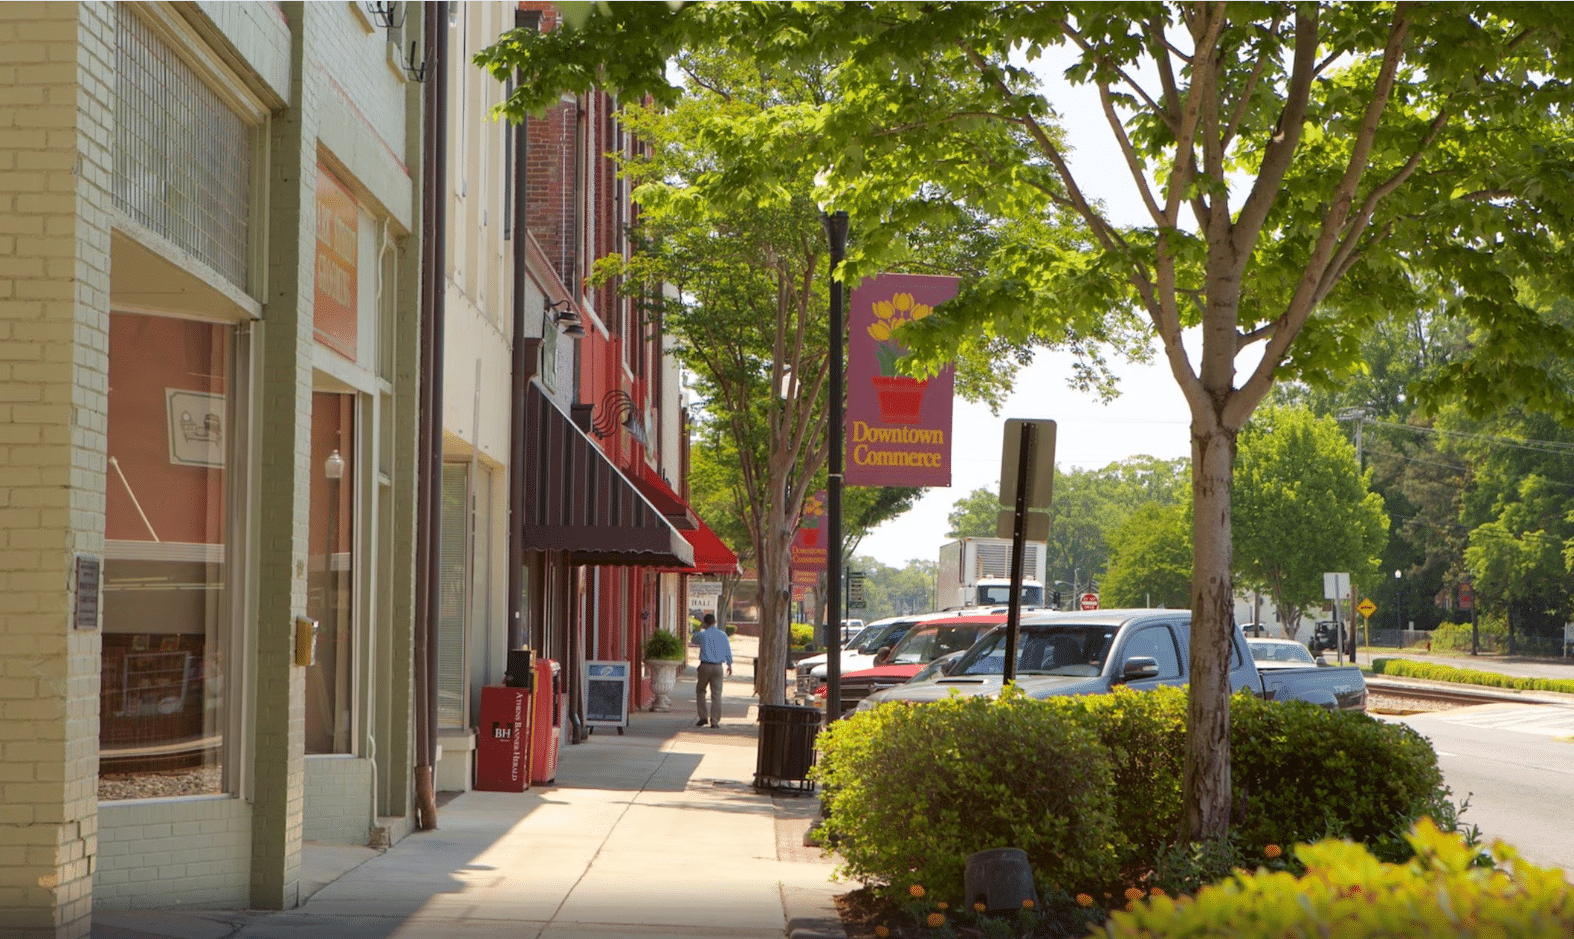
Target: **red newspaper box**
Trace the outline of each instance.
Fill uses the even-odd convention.
[[[476,789],[490,791],[520,792],[527,788],[529,772],[525,760],[530,732],[530,700],[532,689],[520,687],[486,686],[482,691],[477,747]]]
[[[535,664],[533,723],[531,730],[531,748],[530,779],[531,783],[550,783],[555,780],[562,720],[562,685],[559,662],[548,659],[538,659]]]

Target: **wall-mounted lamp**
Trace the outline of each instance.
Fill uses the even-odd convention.
[[[598,407],[592,426],[593,433],[599,438],[605,439],[620,426],[628,430],[631,436],[644,447],[649,447],[648,437],[637,405],[628,393],[620,389],[614,389],[606,394]]]
[[[579,315],[573,308],[570,302],[566,299],[547,303],[545,309],[554,324],[560,328],[564,335],[577,338],[587,335]]]
[[[325,477],[330,480],[340,480],[343,475],[345,463],[338,450],[334,449],[326,460],[324,466]]]

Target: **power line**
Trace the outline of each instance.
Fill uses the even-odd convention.
[[[1382,427],[1461,439],[1484,441],[1489,443],[1537,452],[1574,453],[1574,443],[1528,438],[1516,438],[1473,432],[1456,431],[1367,418],[1365,423]]]

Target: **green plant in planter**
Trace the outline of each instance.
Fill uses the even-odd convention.
[[[676,634],[666,629],[656,629],[645,641],[643,649],[643,657],[647,660],[681,660],[684,656],[684,648],[682,642]]]

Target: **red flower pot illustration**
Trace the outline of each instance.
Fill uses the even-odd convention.
[[[928,378],[920,380],[907,376],[872,376],[871,382],[876,391],[881,420],[889,424],[915,424],[919,422],[924,393],[928,383]]]
[[[802,528],[800,531],[802,537],[802,541],[805,546],[815,546],[819,544],[819,538],[820,532],[818,528]]]

